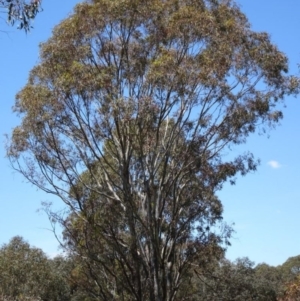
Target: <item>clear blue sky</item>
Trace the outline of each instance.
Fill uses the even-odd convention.
[[[285,116],[280,126],[270,133],[270,137],[255,135],[251,137],[246,145],[234,151],[251,150],[262,161],[257,172],[238,179],[236,186],[226,185],[219,194],[224,206],[224,221],[235,224],[236,233],[232,239],[232,244],[227,253],[228,259],[247,256],[256,263],[265,262],[272,265],[282,264],[288,257],[300,255],[300,177],[299,173],[300,167],[299,153],[300,147],[299,137],[300,129],[300,106],[299,99],[291,98],[286,99],[287,108],[283,111]],[[15,94],[25,85],[30,70],[38,61],[38,45],[49,38],[53,27],[70,13],[73,7],[78,1],[44,0],[43,6],[44,10],[34,22],[34,28],[28,35],[6,25],[0,17],[0,53],[0,106],[1,110],[0,127],[1,142],[0,149],[0,244],[8,242],[12,236],[21,235],[33,245],[41,248],[50,255],[58,253],[58,244],[49,230],[50,226],[46,214],[36,212],[42,201],[55,201],[57,207],[62,206],[60,202],[41,192],[23,180],[21,176],[12,171],[5,156],[4,145],[5,141],[4,134],[9,133],[14,126],[18,124],[18,119],[12,112]],[[288,56],[291,73],[298,73],[297,65],[300,61],[300,2],[296,0],[251,0],[239,0],[242,10],[247,15],[254,30],[270,32],[273,41]]]

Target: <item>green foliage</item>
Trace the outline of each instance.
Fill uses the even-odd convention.
[[[63,258],[48,259],[41,249],[32,247],[20,237],[16,236],[11,239],[9,243],[2,246],[0,250],[0,296],[6,300],[22,301],[25,300],[36,300],[69,301],[71,294],[69,284],[67,278],[70,272],[66,269],[67,263]]]
[[[300,273],[300,257],[299,255],[297,256],[288,258],[282,265],[278,267],[279,270],[282,276],[283,280],[287,282],[292,280],[297,277]]]
[[[232,262],[224,259],[214,263],[208,269],[202,270],[201,269],[197,271],[198,296],[195,300],[229,300],[243,301],[245,300],[276,301],[276,293],[268,278],[260,277],[254,268],[254,263],[247,258],[242,258]]]
[[[8,244],[3,246],[0,251],[0,258],[1,296],[7,296],[21,300],[26,297],[36,298],[41,295],[46,285],[43,281],[47,281],[49,277],[48,260],[44,253],[40,249],[32,248],[20,237],[14,237]]]

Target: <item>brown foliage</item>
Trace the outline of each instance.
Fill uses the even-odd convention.
[[[15,111],[22,116],[22,124],[14,129],[8,149],[8,155],[14,167],[32,183],[47,192],[59,196],[68,207],[68,218],[52,213],[52,217],[64,225],[67,248],[79,257],[82,268],[77,271],[86,275],[91,295],[103,300],[189,300],[179,290],[190,274],[192,265],[200,266],[212,256],[220,256],[222,243],[226,243],[230,229],[222,233],[216,229],[222,219],[222,206],[215,194],[226,180],[234,181],[235,175],[256,169],[256,163],[251,154],[243,154],[231,160],[223,156],[231,145],[245,142],[248,135],[258,129],[263,130],[279,121],[283,115],[276,106],[286,95],[297,92],[299,82],[297,78],[284,75],[287,71],[287,58],[271,43],[268,34],[252,32],[245,16],[232,1],[194,0],[179,1],[95,0],[77,5],[73,14],[54,29],[52,37],[41,46],[41,62],[31,72],[28,83],[17,96]]]
[[[300,277],[298,276],[292,281],[291,281],[284,286],[284,291],[279,299],[279,301],[299,301],[300,299]]]

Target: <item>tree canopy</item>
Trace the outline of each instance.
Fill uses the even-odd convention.
[[[52,300],[58,301],[62,300],[66,301],[70,300],[70,287],[67,281],[67,269],[63,272],[59,271],[60,266],[67,267],[67,261],[61,260],[59,258],[49,259],[42,250],[31,246],[20,236],[17,236],[12,238],[8,244],[3,245],[0,249],[0,299],[9,301],[12,300],[16,301],[31,300]]]
[[[77,5],[73,14],[56,27],[51,38],[41,45],[40,63],[31,71],[27,85],[16,96],[15,112],[21,116],[23,122],[13,130],[7,153],[13,166],[37,187],[60,198],[67,206],[67,215],[61,216],[53,212],[49,214],[64,227],[66,249],[80,260],[78,273],[86,276],[85,284],[92,296],[101,300],[192,300],[186,287],[196,269],[204,268],[214,257],[218,259],[226,247],[232,229],[222,223],[222,205],[216,194],[227,180],[234,183],[236,174],[245,174],[256,169],[257,163],[250,152],[231,157],[226,155],[230,147],[245,142],[249,134],[274,126],[283,116],[277,106],[286,95],[298,93],[299,79],[288,75],[287,57],[270,42],[269,34],[252,31],[246,17],[233,1],[203,0],[170,1],[126,0],[93,0]]]

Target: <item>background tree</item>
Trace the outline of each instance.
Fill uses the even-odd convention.
[[[22,116],[22,124],[14,129],[7,153],[15,169],[22,173],[30,182],[47,192],[59,196],[67,206],[67,216],[51,215],[64,226],[70,242],[70,250],[82,260],[83,269],[78,269],[93,278],[93,295],[100,300],[185,300],[181,290],[195,268],[205,263],[205,256],[220,256],[218,250],[226,245],[230,229],[218,230],[222,217],[222,204],[215,194],[226,180],[234,181],[234,176],[256,169],[256,162],[250,153],[242,154],[232,159],[226,156],[229,147],[246,141],[249,134],[276,124],[283,115],[275,106],[284,96],[297,91],[299,82],[297,78],[284,75],[287,71],[287,58],[271,43],[268,34],[253,32],[243,14],[233,1],[204,0],[200,1],[94,0],[76,6],[74,14],[56,27],[51,38],[41,46],[41,62],[31,72],[28,83],[17,96],[15,111]]]
[[[0,250],[0,296],[1,300],[15,300],[19,301],[26,300],[38,300],[45,301],[49,300],[58,301],[66,301],[71,300],[71,290],[67,279],[71,270],[66,269],[67,265],[67,261],[62,258],[48,259],[42,250],[30,246],[22,237],[16,236],[11,239],[9,243],[2,246]]]
[[[290,281],[294,279],[299,275],[300,275],[300,257],[299,255],[297,256],[291,257],[286,260],[283,264],[277,267],[282,276],[283,281],[289,282]]]
[[[300,299],[300,288],[299,284],[300,266],[300,255],[288,258],[283,264],[276,267],[269,267],[269,269],[275,269],[277,274],[277,281],[272,279],[268,273],[264,275],[264,278],[269,277],[277,287],[276,292],[277,290],[278,300],[296,300]],[[271,274],[274,276],[274,273]],[[257,267],[260,268],[260,266]]]
[[[223,259],[213,263],[209,269],[200,269],[196,271],[197,279],[198,296],[195,300],[199,301],[203,300],[220,300],[229,301],[234,300],[239,301],[247,300],[276,301],[276,292],[272,285],[268,282],[268,278],[258,276],[254,268],[254,263],[247,258],[238,258],[235,262],[231,262],[223,258]]]
[[[47,281],[49,272],[47,258],[41,250],[35,248],[31,248],[21,237],[14,237],[7,245],[3,245],[0,251],[0,256],[1,282],[1,295],[7,297],[14,299],[22,300],[26,297],[38,297],[43,289],[43,281]],[[36,286],[38,279],[42,280],[39,286]]]
[[[300,299],[300,277],[299,275],[291,281],[288,282],[282,285],[282,291],[279,298],[277,299],[280,301],[299,301]]]
[[[44,293],[40,296],[41,300],[49,301],[47,300],[56,301],[73,301],[77,292],[75,288],[72,284],[71,277],[71,273],[73,266],[72,260],[67,257],[57,256],[51,259],[48,259],[48,263],[50,267],[50,273]],[[80,299],[83,301],[85,299]]]
[[[39,0],[31,0],[29,3],[25,0],[0,0],[0,9],[3,9],[8,13],[7,22],[12,25],[16,22],[18,23],[18,27],[19,29],[23,29],[27,32],[30,30],[31,26],[31,20],[35,18],[37,14],[41,9],[40,4],[41,6],[41,1]]]
[[[276,293],[276,296],[279,296],[283,282],[282,278],[282,274],[279,268],[279,267],[270,266],[264,263],[260,263],[262,264],[258,264],[255,268],[255,273],[256,281],[260,283],[262,287],[267,287],[269,291],[270,290]]]

